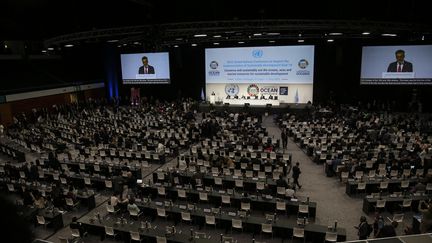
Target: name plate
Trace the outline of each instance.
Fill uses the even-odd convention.
[[[211,209],[205,208],[203,211],[206,213],[210,213],[211,211]]]

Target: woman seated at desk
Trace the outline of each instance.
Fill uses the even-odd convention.
[[[34,204],[36,208],[41,209],[45,208],[46,204],[46,200],[45,199],[40,193],[36,193],[34,197]]]

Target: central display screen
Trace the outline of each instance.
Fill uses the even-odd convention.
[[[205,50],[205,65],[206,87],[207,100],[211,102],[221,102],[238,105],[247,104],[266,105],[270,104],[276,106],[282,103],[303,103],[312,102],[314,74],[314,46],[308,45],[302,45],[300,46],[281,46],[218,48],[210,48]]]

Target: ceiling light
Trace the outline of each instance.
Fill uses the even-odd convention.
[[[176,40],[180,41],[184,39],[182,38],[176,38]]]
[[[198,45],[194,43],[190,45],[194,47]]]
[[[132,44],[138,45],[141,43],[139,42],[135,42]]]
[[[73,47],[75,45],[71,44],[66,44],[65,47]]]
[[[180,47],[178,45],[174,45],[175,49],[176,48]]]
[[[303,39],[299,39],[298,41],[299,43],[303,43],[305,41]]]
[[[239,40],[238,44],[244,44],[246,42],[240,41]]]
[[[216,42],[214,43],[212,44],[214,45],[219,45],[221,43]]]
[[[212,37],[217,38],[223,37],[220,35],[215,35]]]
[[[49,47],[47,48],[49,51],[53,51],[55,49],[53,47]]]
[[[42,50],[42,53],[46,53],[47,51],[46,50]]]
[[[327,42],[334,42],[334,39],[328,39]]]
[[[333,32],[328,34],[331,36],[338,36],[343,35],[343,33],[337,32]]]
[[[110,43],[114,43],[120,41],[116,39],[112,40],[109,40],[106,42]]]
[[[205,37],[208,35],[204,34],[198,34],[194,35],[194,37]]]
[[[370,35],[370,32],[363,32],[362,35]]]
[[[280,33],[274,32],[269,32],[271,33],[267,33],[267,35],[272,35],[272,36],[276,35],[280,35]]]
[[[270,40],[269,43],[275,43],[275,41],[274,40]]]
[[[396,37],[397,35],[398,34],[389,33],[386,33],[382,34],[382,36],[389,37]]]
[[[263,34],[259,33],[254,33],[253,36],[261,36]]]

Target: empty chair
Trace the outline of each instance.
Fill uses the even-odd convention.
[[[286,208],[286,203],[283,201],[276,201],[276,210],[277,212],[281,211],[285,212],[287,211]]]
[[[402,203],[402,204],[399,205],[401,208],[403,210],[407,208],[409,208],[411,211],[412,199],[404,199]]]
[[[260,191],[265,189],[265,184],[266,183],[262,182],[257,181],[256,183],[256,187],[257,191]]]
[[[398,175],[398,171],[396,170],[392,170],[391,169],[390,174],[391,179],[393,177],[397,177]]]
[[[298,214],[298,218],[300,215],[304,216],[305,214],[308,219],[309,215],[309,206],[306,204],[301,204],[299,205]]]
[[[205,221],[206,225],[213,225],[216,229],[216,220],[214,215],[205,215]]]
[[[343,172],[345,171],[341,172],[341,180],[342,182],[346,182],[348,180],[349,176],[349,172]]]
[[[258,178],[261,179],[265,179],[266,177],[266,176],[265,172],[259,171],[258,172]]]
[[[113,237],[115,240],[116,235],[117,235],[114,230],[113,227],[109,226],[104,226],[105,231],[105,235],[108,236]]]
[[[388,189],[388,183],[389,185],[388,181],[384,181],[380,182],[380,184],[379,189],[383,191]]]
[[[167,241],[166,237],[160,236],[156,236],[156,243],[167,243]]]
[[[112,189],[112,181],[110,180],[105,180],[105,187],[108,189]]]
[[[366,192],[366,183],[364,182],[359,182],[357,186],[357,192],[358,194],[361,190],[362,191]]]
[[[160,217],[167,219],[168,215],[166,214],[166,210],[163,208],[157,208],[157,216]]]
[[[305,242],[305,239],[304,228],[298,227],[294,227],[293,230],[293,235],[292,239],[294,240],[296,238],[303,239],[303,242]]]
[[[376,171],[374,170],[370,170],[368,174],[369,179],[370,178],[374,178],[376,175]]]
[[[199,192],[199,200],[202,202],[208,202],[208,194],[204,192]]]
[[[337,232],[327,231],[325,235],[325,242],[337,242]]]
[[[139,233],[139,232],[134,231],[130,231],[130,241],[135,241],[142,242],[143,238],[142,240],[141,237]]]
[[[192,221],[191,216],[189,212],[181,212],[181,219],[186,222],[191,223],[192,223]]]
[[[186,200],[187,200],[187,198],[186,191],[182,189],[178,189],[177,191],[177,195],[179,199]]]
[[[85,177],[84,180],[84,184],[87,186],[91,186],[91,179],[87,177]]]
[[[214,184],[215,186],[219,186],[222,187],[223,185],[223,183],[222,178],[216,177],[214,179]]]
[[[402,190],[403,189],[408,189],[409,185],[409,181],[405,180],[406,181],[402,181],[400,186]]]
[[[402,175],[402,176],[406,177],[410,177],[411,173],[411,170],[409,169],[404,169]]]
[[[233,229],[237,229],[242,231],[243,233],[242,221],[238,219],[232,219],[232,223],[231,232]]]
[[[432,191],[432,183],[427,183],[426,186],[426,191],[428,192]]]
[[[249,170],[246,170],[245,176],[248,178],[252,178],[253,176],[253,171]]]
[[[235,187],[238,188],[243,188],[243,180],[235,180]]]
[[[159,197],[160,196],[166,197],[164,196],[166,196],[166,192],[165,187],[158,187],[157,189]]]
[[[45,219],[46,218],[40,215],[36,215],[37,221],[38,224],[40,225],[44,225],[45,228],[50,222]]]
[[[261,231],[262,233],[271,234],[271,235],[273,239],[273,235],[272,224],[262,223],[261,226]]]
[[[231,205],[231,203],[230,196],[228,195],[221,195],[221,203],[222,205],[226,204]]]
[[[384,199],[380,200],[377,200],[377,202],[375,206],[376,211],[380,211],[385,209],[386,204],[386,200]]]
[[[277,187],[277,195],[280,196],[285,196],[286,192],[286,188],[284,187]]]
[[[252,210],[251,209],[251,204],[248,202],[241,202],[241,210],[248,211]]]

